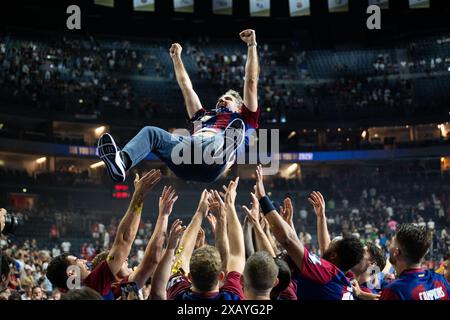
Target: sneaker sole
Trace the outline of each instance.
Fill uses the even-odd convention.
[[[97,151],[99,157],[105,164],[108,170],[109,175],[113,181],[125,181],[125,171],[119,151],[115,142],[111,135],[105,132],[100,138],[98,142]]]

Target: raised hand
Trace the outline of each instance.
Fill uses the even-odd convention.
[[[325,216],[325,201],[321,193],[317,191],[313,191],[310,195],[309,199],[307,200],[310,202],[314,209],[315,213],[318,218],[324,218]]]
[[[224,203],[219,193],[215,190],[211,190],[209,191],[211,195],[209,202],[209,210],[216,219],[220,214],[221,210],[221,209],[224,204]]]
[[[254,30],[250,29],[246,29],[239,33],[240,38],[244,41],[247,45],[256,44],[256,35]]]
[[[228,187],[223,186],[226,191],[225,196],[225,203],[230,205],[234,205],[237,194],[237,192],[236,192],[239,181],[239,177],[238,176],[235,180],[231,180],[228,186]]]
[[[291,199],[288,197],[286,197],[283,202],[283,206],[280,209],[280,214],[285,221],[290,224],[293,220],[293,207]]]
[[[153,169],[140,178],[138,173],[137,172],[135,178],[134,182],[135,192],[134,190],[135,195],[139,196],[142,200],[149,191],[160,181],[161,177],[161,172],[162,171]]]
[[[248,209],[244,204],[243,208],[249,223],[255,226],[256,225],[260,225],[260,209],[259,202],[254,193],[251,193],[252,199],[252,205],[251,209]]]
[[[208,214],[206,217],[209,223],[213,234],[215,234],[216,230],[216,225],[217,221],[216,217],[212,214]]]
[[[178,197],[176,194],[176,190],[171,187],[164,186],[163,192],[162,193],[159,199],[159,214],[162,215],[170,215],[172,211],[173,207],[173,204],[177,201]]]
[[[202,192],[197,211],[202,213],[204,217],[206,216],[208,212],[209,204],[211,196],[210,192],[207,191],[209,190],[204,189],[204,191]]]
[[[182,226],[182,222],[180,219],[176,219],[173,223],[170,229],[170,232],[168,237],[167,248],[169,250],[175,250],[181,237],[183,233],[186,228],[185,226]]]
[[[196,241],[195,248],[196,249],[200,248],[205,245],[205,241],[206,237],[205,232],[203,228],[200,228],[199,232],[198,233]]]
[[[177,58],[181,57],[182,48],[180,44],[179,43],[176,43],[172,44],[169,50],[169,51],[171,58],[173,58],[177,57]]]
[[[263,182],[263,170],[261,165],[258,165],[256,169],[256,174],[257,178],[256,181],[256,185],[254,186],[255,194],[258,200],[264,197],[266,194]]]

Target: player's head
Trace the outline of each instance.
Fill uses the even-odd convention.
[[[273,259],[278,267],[278,282],[276,286],[274,286],[270,294],[274,298],[279,296],[281,292],[285,290],[289,285],[291,280],[291,274],[292,276],[291,270],[287,262],[281,258],[276,257],[278,258]]]
[[[254,296],[270,298],[270,293],[273,287],[277,285],[278,281],[278,267],[273,258],[267,252],[259,251],[249,257],[246,262],[242,279],[244,291],[247,297],[250,293]]]
[[[220,97],[219,98],[216,105],[216,108],[221,108],[225,107],[226,108],[232,112],[239,112],[242,104],[243,104],[243,100],[239,93],[236,91],[232,90],[228,90],[227,92]]]
[[[201,292],[206,292],[218,289],[218,282],[224,279],[224,273],[222,270],[222,261],[219,252],[216,247],[206,245],[194,250],[189,264],[190,272],[188,276],[195,289]]]
[[[79,273],[81,282],[90,274],[87,265],[87,261],[83,259],[78,259],[77,257],[70,255],[66,253],[53,258],[48,267],[46,275],[52,285],[58,288],[68,290],[67,281],[70,276],[75,275],[75,268],[68,268],[71,266],[78,266]]]
[[[373,243],[369,242],[366,246],[367,250],[369,254],[369,262],[370,266],[376,266],[379,268],[380,272],[385,268],[386,262],[386,258],[385,254],[382,249],[378,247]]]
[[[365,271],[368,266],[368,256],[364,247],[361,241],[355,237],[351,236],[340,238],[333,240],[323,254],[323,258],[331,262],[344,272],[346,272],[355,267],[359,270]]]
[[[91,263],[91,270],[94,270],[101,262],[106,261],[107,258],[110,250],[106,250],[101,252],[95,256]],[[132,271],[129,267],[128,263],[128,259],[126,259],[123,263],[121,268],[117,274],[116,273],[117,277],[121,278],[121,279],[126,277],[130,275]]]
[[[403,224],[398,227],[395,235],[392,239],[389,249],[389,260],[395,268],[399,263],[403,263],[406,266],[419,264],[426,253],[431,243],[431,238],[425,227],[420,227],[413,224]]]

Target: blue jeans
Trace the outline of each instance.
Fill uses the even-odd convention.
[[[213,182],[221,176],[226,167],[226,161],[219,164],[207,164],[203,162],[197,165],[194,161],[192,150],[200,149],[203,150],[208,147],[212,148],[217,141],[217,136],[208,137],[196,136],[183,136],[170,133],[160,128],[152,126],[146,126],[131,140],[125,146],[122,151],[127,153],[132,162],[130,168],[135,166],[147,156],[151,152],[157,156],[161,160],[180,178],[185,180],[205,182]],[[175,147],[185,150],[191,150],[191,158],[189,163],[178,163],[173,159],[172,152]]]

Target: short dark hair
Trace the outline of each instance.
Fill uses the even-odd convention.
[[[341,270],[345,272],[349,270],[359,263],[364,257],[364,246],[361,241],[357,238],[353,236],[348,236],[334,242],[334,249],[336,250],[337,260],[337,267]]]
[[[397,229],[396,236],[396,240],[400,247],[406,259],[410,263],[419,263],[425,255],[429,248],[431,244],[431,233],[428,232],[425,227],[420,227],[413,224],[401,224]]]
[[[374,243],[371,242],[367,243],[367,249],[370,255],[370,260],[376,264],[380,269],[381,272],[385,267],[386,263],[386,258],[384,253],[382,249],[378,247],[374,244]]]
[[[244,270],[244,278],[245,284],[249,287],[255,292],[263,294],[272,289],[274,283],[277,278],[279,272],[278,267],[273,258],[267,252],[263,251],[258,251],[249,257],[246,262]]]
[[[81,287],[83,288],[70,290],[66,293],[61,295],[61,300],[103,300],[102,296],[96,291],[88,287]]]
[[[277,295],[278,295],[288,287],[290,283],[292,274],[289,266],[287,262],[284,260],[280,258],[275,258],[274,260],[276,264],[278,267],[278,275],[277,277],[279,281],[277,285],[272,289],[272,294]]]
[[[71,264],[67,258],[69,254],[65,253],[52,259],[48,266],[46,275],[49,280],[55,287],[67,290],[67,280],[68,278],[67,273],[67,269]]]
[[[194,285],[196,289],[206,292],[211,290],[218,282],[218,277],[222,269],[222,262],[220,254],[217,248],[209,245],[204,246],[199,248],[194,251],[191,257],[189,266],[190,268],[190,274]]]

